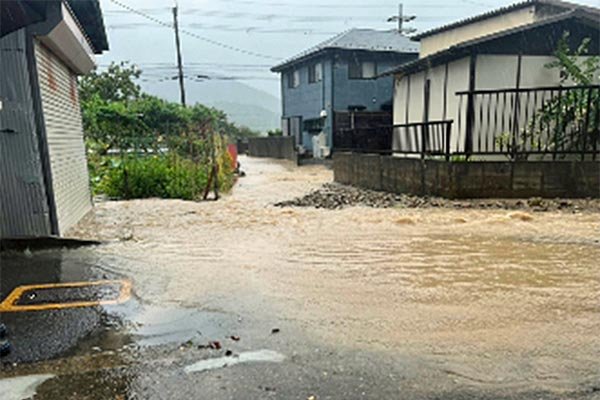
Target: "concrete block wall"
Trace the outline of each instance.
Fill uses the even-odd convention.
[[[270,137],[250,138],[248,141],[248,155],[255,157],[264,157],[282,159],[286,159],[292,161],[297,162],[298,158],[295,146],[295,138],[290,136],[284,136],[282,137]]]
[[[551,161],[513,162],[474,161],[470,162],[451,162],[405,158],[355,153],[335,153],[333,158],[334,180],[340,183],[353,185],[373,190],[420,195],[431,195],[452,198],[519,198],[538,197],[553,198],[557,197],[572,198],[600,198],[600,162],[586,161]]]

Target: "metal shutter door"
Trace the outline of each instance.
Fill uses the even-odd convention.
[[[40,42],[36,41],[35,51],[40,88],[44,122],[46,132],[51,168],[52,183],[57,211],[59,230],[61,235],[83,217],[92,207],[91,201],[81,115],[77,86],[77,77],[65,64]]]

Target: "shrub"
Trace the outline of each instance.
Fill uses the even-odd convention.
[[[207,183],[207,168],[175,155],[154,155],[143,157],[127,157],[119,161],[111,160],[107,170],[96,187],[96,192],[106,194],[109,198],[130,199],[136,199],[156,197],[163,198],[175,198],[187,200],[194,200],[199,198]]]

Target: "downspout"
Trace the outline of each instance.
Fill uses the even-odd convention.
[[[331,114],[331,127],[330,142],[330,146],[333,147],[333,139],[336,127],[335,124],[335,103],[334,92],[335,94],[334,87],[335,79],[334,75],[335,69],[335,61],[336,55],[334,52],[331,61]]]
[[[327,138],[326,127],[326,123],[327,115],[324,117],[320,114],[324,110],[327,114],[326,102],[325,76],[325,64],[322,58],[320,62],[321,68],[321,79],[322,105],[321,110],[319,117],[321,118],[322,126],[322,133],[325,133]],[[332,144],[330,147],[330,154],[333,147],[333,135],[332,137]]]
[[[284,91],[285,79],[285,75],[283,71],[281,71],[280,76],[281,76],[280,83],[281,103],[281,111],[282,113],[281,122],[282,124],[286,117],[285,104]],[[288,136],[289,134],[289,127],[288,129]],[[283,125],[282,128],[283,130]]]
[[[38,66],[36,61],[33,36],[29,27],[26,32],[26,54],[31,91],[35,122],[36,134],[38,141],[38,150],[40,154],[40,158],[47,202],[49,213],[51,235],[59,236],[60,234],[58,222],[57,209],[53,187],[53,183],[47,136],[42,106],[40,89],[37,71]]]

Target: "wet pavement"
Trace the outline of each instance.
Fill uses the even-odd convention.
[[[342,210],[275,208],[272,204],[301,196],[331,180],[331,171],[321,166],[296,167],[275,161],[241,158],[246,175],[223,201],[202,203],[162,200],[99,203],[93,214],[70,233],[75,237],[103,241],[103,245],[71,249],[0,252],[0,301],[22,285],[47,285],[23,291],[15,305],[28,306],[55,304],[58,298],[67,308],[0,313],[0,321],[8,325],[13,352],[0,362],[0,398],[71,399],[414,399],[600,399],[600,214],[596,212],[564,213],[559,212],[533,213],[495,210],[417,209],[352,207]],[[121,302],[111,301],[119,298],[123,281],[132,283],[132,293]],[[112,282],[97,286],[63,287],[64,282]],[[84,307],[86,300],[98,304]]]

